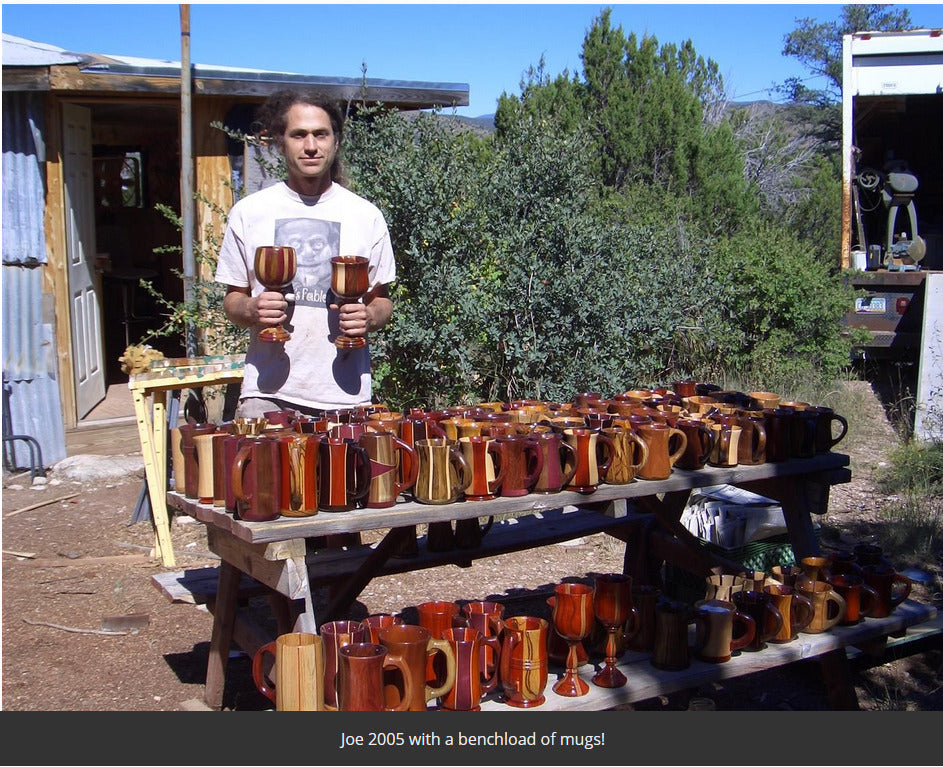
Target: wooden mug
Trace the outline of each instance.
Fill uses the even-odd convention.
[[[419,625],[400,624],[381,629],[378,637],[381,644],[388,648],[392,657],[400,657],[404,660],[406,671],[412,680],[411,695],[407,695],[407,688],[403,673],[391,674],[384,672],[385,705],[395,707],[405,698],[409,701],[408,711],[426,711],[429,701],[445,695],[455,683],[456,668],[454,651],[447,640],[432,637],[428,629]],[[446,674],[442,684],[436,688],[426,683],[427,658],[432,654],[441,654],[445,657]]]
[[[733,652],[744,648],[752,642],[755,636],[756,624],[754,620],[749,614],[739,611],[733,603],[720,600],[701,600],[695,603],[695,631],[694,654],[701,660],[711,663],[724,663],[730,660]]]
[[[417,502],[427,504],[447,504],[454,503],[462,497],[471,481],[471,472],[458,444],[443,438],[422,439],[417,442],[414,447],[419,465],[417,479],[413,486],[414,497]]]
[[[337,673],[337,709],[343,711],[407,711],[412,695],[413,680],[403,659],[398,656],[390,656],[389,650],[384,645],[366,642],[346,645],[339,649],[339,665]],[[405,684],[405,694],[395,706],[387,705],[384,697],[383,674],[386,669],[399,669]]]
[[[574,449],[574,459],[575,469],[570,480],[565,489],[585,494],[593,493],[604,479],[612,460],[613,452],[612,439],[600,432],[595,432],[587,428],[566,428],[564,432],[564,438]]]
[[[387,508],[393,506],[401,495],[413,486],[418,476],[418,463],[414,449],[391,431],[374,431],[365,433],[360,437],[359,444],[365,451],[370,461],[370,484],[365,503],[366,508]]]
[[[281,507],[281,482],[280,451],[278,441],[264,436],[246,438],[241,444],[234,460],[231,478],[236,507],[235,512],[240,519],[248,521],[270,521],[279,518]]]
[[[544,694],[548,680],[548,647],[547,643],[549,622],[545,619],[533,616],[517,616],[506,619],[500,653],[500,669],[499,676],[505,702],[514,708],[532,708],[542,705],[546,699]]]
[[[770,637],[769,641],[778,644],[790,642],[809,626],[814,617],[814,609],[809,599],[803,596],[793,587],[785,584],[775,583],[768,583],[763,590],[770,595],[783,620],[780,631],[774,636]]]
[[[455,657],[456,669],[455,683],[440,700],[441,709],[452,711],[478,711],[483,697],[498,686],[497,666],[488,667],[483,665],[484,649],[488,646],[496,655],[500,656],[500,639],[496,636],[485,637],[474,628],[465,626],[450,628],[443,632],[442,638],[450,644]]]
[[[649,448],[648,458],[641,468],[638,473],[639,478],[647,480],[663,480],[669,477],[673,468],[684,452],[687,446],[687,436],[680,430],[662,423],[652,423],[639,425],[636,430],[639,435],[645,442]]]
[[[354,509],[361,500],[365,499],[370,490],[371,470],[370,458],[365,449],[352,440],[341,439],[324,436],[318,441],[318,510],[330,512],[342,512]]]
[[[797,583],[797,591],[811,602],[814,612],[813,619],[803,632],[812,634],[823,633],[839,623],[843,619],[846,607],[844,598],[832,588],[831,584],[826,581],[810,581],[804,580]]]
[[[322,638],[315,634],[298,632],[282,634],[277,639],[262,646],[253,657],[252,666],[253,679],[258,690],[276,705],[277,711],[326,711],[324,691],[325,658]],[[274,683],[267,679],[264,670],[264,662],[267,655],[274,655]]]

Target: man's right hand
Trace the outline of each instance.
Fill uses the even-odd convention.
[[[224,309],[230,320],[240,327],[246,328],[255,327],[262,328],[275,326],[287,321],[287,313],[288,303],[284,295],[276,291],[265,291],[256,296],[250,296],[247,288],[241,288],[229,286],[224,302]]]

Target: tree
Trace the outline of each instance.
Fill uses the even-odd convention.
[[[784,38],[783,55],[794,57],[808,69],[813,77],[823,77],[826,83],[820,88],[808,88],[800,78],[790,78],[776,89],[794,104],[804,108],[804,115],[810,126],[809,133],[818,136],[819,142],[830,148],[838,147],[841,139],[842,59],[843,36],[862,31],[893,31],[911,29],[912,23],[908,9],[896,10],[891,5],[871,4],[842,5],[839,20],[829,22],[820,22],[810,18],[796,19],[797,27]]]

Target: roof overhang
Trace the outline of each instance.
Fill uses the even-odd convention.
[[[78,54],[31,43],[26,58],[11,59],[4,55],[3,90],[34,90],[73,95],[133,95],[172,96],[180,93],[182,67],[179,62],[88,54]],[[387,104],[402,109],[467,106],[469,102],[469,85],[462,83],[436,82],[320,76],[195,64],[191,66],[191,90],[194,95],[263,99],[279,89],[297,88],[315,92],[319,97],[340,102],[362,101]],[[4,43],[12,49],[15,40],[17,52],[30,42],[4,36]],[[50,56],[37,64],[39,55]]]

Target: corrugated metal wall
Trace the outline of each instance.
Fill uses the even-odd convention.
[[[3,94],[2,175],[2,288],[3,406],[4,434],[27,435],[39,442],[44,466],[48,467],[66,456],[64,429],[57,377],[55,334],[52,323],[43,321],[42,269],[47,259],[44,226],[44,181],[42,169],[44,159],[42,95],[32,93],[7,92]],[[27,442],[17,440],[4,445],[4,465],[11,463],[19,467],[30,467],[32,456]]]

